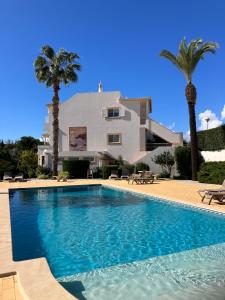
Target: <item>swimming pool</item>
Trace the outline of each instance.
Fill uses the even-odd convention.
[[[114,291],[114,298],[119,285],[126,277],[126,284],[121,287],[121,299],[132,299],[125,294],[133,280],[141,282],[142,292],[144,287],[143,283],[147,273],[146,264],[151,267],[160,261],[164,267],[168,264],[168,257],[174,261],[185,253],[199,253],[199,249],[212,249],[212,247],[221,247],[225,241],[225,219],[224,215],[205,211],[146,196],[101,186],[87,186],[27,189],[10,191],[10,206],[13,248],[13,258],[17,261],[45,256],[54,275],[66,288],[73,291],[75,295],[81,295],[83,289],[88,292],[84,295],[89,299],[106,299],[105,296],[99,296],[98,286],[101,283],[108,294],[107,298],[110,299],[109,293],[110,285]],[[190,266],[191,258],[184,259],[186,267]],[[89,285],[91,286],[92,292],[88,294]],[[141,299],[147,299],[145,294]],[[205,263],[206,259],[200,262]],[[158,272],[151,272],[152,275]],[[167,268],[171,271],[171,266]]]

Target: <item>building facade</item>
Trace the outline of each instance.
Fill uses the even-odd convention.
[[[170,130],[151,119],[150,115],[152,111],[152,101],[150,97],[136,98],[124,98],[120,92],[103,92],[100,84],[99,91],[94,93],[78,93],[68,100],[59,105],[59,162],[58,169],[62,170],[62,161],[66,159],[86,159],[90,160],[92,168],[106,164],[112,164],[118,156],[122,156],[123,160],[129,163],[135,163],[139,161],[144,161],[148,163],[148,155],[159,148],[164,149],[165,147],[170,149],[183,144],[183,138],[181,133],[176,133]],[[48,115],[45,122],[43,138],[46,144],[38,147],[39,165],[52,168],[52,104],[48,105]]]

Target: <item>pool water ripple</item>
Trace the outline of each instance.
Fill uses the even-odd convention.
[[[221,287],[224,283],[223,275],[220,271],[221,264],[209,252],[206,257],[210,259],[207,268],[201,264],[197,263],[194,269],[190,268],[190,256],[181,254],[208,248],[225,243],[225,216],[156,199],[153,197],[136,194],[100,186],[80,186],[76,187],[44,188],[10,191],[10,207],[12,228],[13,254],[14,260],[22,260],[45,256],[55,277],[64,282],[72,282],[68,278],[81,278],[87,290],[88,299],[92,299],[99,290],[96,280],[103,274],[104,278],[100,285],[112,286],[112,291],[116,289],[125,295],[126,290],[135,286],[141,295],[149,293],[149,289],[144,285],[150,283],[153,290],[158,291],[153,297],[158,297],[162,291],[170,293],[174,290],[186,288],[186,283],[198,287],[198,283],[206,284],[210,281],[218,285],[219,279],[209,266],[214,266],[221,275]],[[104,270],[110,270],[112,279],[117,283],[110,284]],[[174,257],[170,266],[170,255],[173,257],[178,255],[182,260],[182,268]],[[88,293],[90,283],[88,278],[92,279],[94,286]],[[103,298],[105,286],[101,289]],[[162,286],[162,279],[165,286]],[[162,258],[166,258],[166,262]]]

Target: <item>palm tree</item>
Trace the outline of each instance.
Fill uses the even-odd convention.
[[[36,59],[34,63],[35,73],[36,77],[39,82],[44,82],[47,87],[53,87],[54,95],[52,99],[53,113],[53,124],[52,122],[53,130],[53,175],[56,176],[58,172],[57,173],[58,159],[58,141],[59,123],[58,119],[59,107],[59,97],[58,93],[60,88],[60,84],[68,85],[70,81],[71,82],[78,82],[78,77],[76,71],[80,71],[81,67],[79,63],[75,60],[80,59],[77,53],[68,52],[62,48],[56,53],[50,46],[46,45],[41,48],[41,53]]]
[[[160,56],[164,57],[173,63],[184,75],[187,81],[187,87],[186,85],[185,95],[187,100],[189,111],[190,134],[191,140],[191,152],[192,174],[192,180],[197,180],[198,158],[198,147],[196,127],[195,107],[197,94],[196,89],[192,82],[192,76],[195,69],[199,61],[203,59],[206,53],[215,53],[217,48],[218,48],[218,44],[214,42],[205,42],[201,39],[192,40],[189,44],[186,44],[186,39],[184,38],[180,41],[179,50],[177,56],[173,55],[170,51],[166,50],[161,51]]]

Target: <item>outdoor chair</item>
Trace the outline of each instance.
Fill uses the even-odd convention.
[[[221,186],[221,188],[217,189],[201,189],[197,191],[201,198],[202,203],[203,202],[206,196],[206,194],[212,192],[212,193],[216,192],[214,193],[219,192],[225,192],[225,180],[224,180]]]
[[[115,179],[113,180],[119,179],[118,175],[118,171],[116,170],[112,170],[111,172],[111,176],[110,174],[109,179]]]
[[[130,181],[133,185],[134,182],[138,184],[139,182],[140,184],[140,181],[142,174],[132,174],[132,175],[128,177],[127,182],[128,180],[128,184],[130,184]]]
[[[138,174],[134,174],[128,179],[128,183],[132,182],[131,183],[133,184],[135,182],[137,184],[144,184],[153,183],[154,181],[154,177],[151,171],[143,171],[142,173]]]
[[[12,174],[9,172],[5,172],[3,177],[3,181],[12,181],[13,179]]]
[[[93,179],[93,170],[91,169],[90,168],[87,172],[87,179]]]
[[[224,191],[220,190],[222,191],[209,191],[205,193],[204,198],[202,201],[202,203],[204,199],[209,199],[209,200],[208,204],[210,205],[212,201],[212,200],[216,200],[220,202],[221,204],[225,199],[225,189]]]
[[[15,181],[19,181],[20,182],[24,181],[24,177],[22,173],[18,174],[14,177],[14,179]]]
[[[122,169],[122,173],[120,178],[123,179],[128,180],[129,176],[129,171],[126,169]]]

